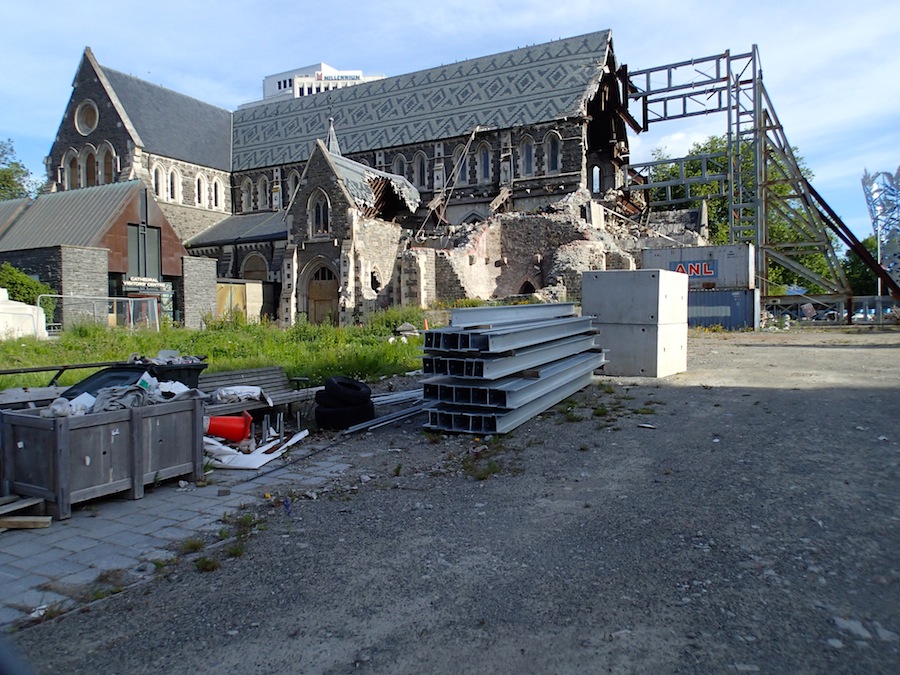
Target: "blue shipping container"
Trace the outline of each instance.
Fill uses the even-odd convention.
[[[757,330],[759,326],[759,289],[723,290],[699,290],[691,289],[688,293],[688,327],[703,327],[720,326],[727,330],[741,330],[748,329]]]

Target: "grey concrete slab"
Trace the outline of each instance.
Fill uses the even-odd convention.
[[[158,531],[157,536],[163,539],[166,539],[172,542],[177,542],[189,538],[195,534],[192,530],[179,527],[168,527]]]
[[[97,540],[105,540],[123,535],[128,534],[130,530],[127,524],[115,521],[103,521],[92,523],[90,527],[83,528],[81,537],[82,536]]]
[[[60,542],[74,537],[78,537],[82,536],[84,529],[73,522],[67,521],[60,522],[56,521],[48,528],[43,528],[35,530],[22,530],[18,532],[22,539],[36,540],[46,547],[51,547],[55,546]],[[4,541],[7,535],[11,533],[4,533]]]
[[[11,543],[7,544],[5,539],[3,543],[3,550],[5,554],[21,558],[36,555],[47,549],[47,546],[35,538],[28,538],[18,537]],[[3,536],[7,535],[4,532]]]
[[[73,554],[72,558],[77,561],[85,565],[101,570],[128,569],[135,567],[138,562],[134,555],[127,555],[125,549],[108,545],[106,545]]]
[[[0,583],[0,596],[5,604],[10,604],[8,599],[26,590],[37,588],[50,581],[50,577],[32,572],[26,572],[25,574],[12,578],[3,579]]]
[[[58,543],[57,546],[68,551],[75,552],[81,551],[92,548],[97,545],[97,541],[85,536],[83,537],[75,537],[67,539]]]
[[[40,564],[34,565],[31,569],[40,574],[54,580],[74,574],[90,566],[69,557],[60,559],[52,560]]]
[[[114,544],[123,548],[129,548],[138,551],[146,550],[158,547],[162,540],[150,534],[139,533],[127,531],[116,534],[112,539],[111,537],[103,540]]]
[[[68,575],[56,579],[57,584],[76,586],[93,583],[97,580],[101,570],[93,567],[85,567],[82,569],[74,572]]]
[[[141,534],[153,534],[161,530],[174,525],[175,521],[160,517],[155,517],[143,525],[133,526],[130,531]]]
[[[113,516],[104,516],[105,521],[114,519],[117,522],[127,525],[131,527],[131,531],[135,531],[135,528],[149,524],[153,524],[157,520],[157,516],[147,512],[147,506],[143,504],[128,513],[123,513]]]
[[[17,556],[12,558],[6,565],[26,570],[32,570],[39,571],[49,564],[70,557],[72,552],[56,548],[45,548],[44,550],[34,555],[21,557]]]
[[[18,608],[27,612],[40,607],[48,607],[54,605],[65,607],[74,605],[74,600],[66,596],[52,591],[42,590],[34,588],[28,588],[6,597],[5,601],[6,605],[14,608]]]
[[[21,610],[4,605],[0,605],[0,626],[5,626],[27,618],[27,613]]]

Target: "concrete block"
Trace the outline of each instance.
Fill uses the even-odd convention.
[[[688,275],[672,271],[653,269],[635,270],[612,270],[584,272],[582,278],[582,315],[596,315],[600,324],[636,324],[643,325],[666,324],[687,324]]]
[[[609,350],[607,357],[609,362],[603,368],[603,374],[614,376],[664,377],[687,370],[687,323],[675,324],[646,325],[634,324],[600,324],[596,342],[597,346]]]

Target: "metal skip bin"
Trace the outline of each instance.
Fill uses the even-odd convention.
[[[37,409],[4,412],[0,493],[44,498],[52,515],[59,519],[71,517],[71,504],[125,491],[132,500],[142,498],[145,485],[183,475],[199,480],[203,475],[203,408],[200,399],[187,400],[79,416],[50,418],[42,417]]]

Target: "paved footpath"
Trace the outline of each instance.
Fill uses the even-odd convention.
[[[146,490],[143,499],[133,500],[112,496],[72,506],[72,518],[53,522],[50,528],[9,530],[0,534],[0,631],[9,630],[15,623],[39,618],[43,612],[62,610],[99,596],[101,589],[130,584],[154,574],[157,564],[178,556],[178,543],[195,536],[216,533],[223,527],[222,517],[263,501],[265,493],[276,491],[279,486],[314,487],[342,474],[349,465],[317,459],[315,455],[299,456],[288,461],[276,460],[258,471],[214,470],[210,483],[203,487],[176,481]]]

